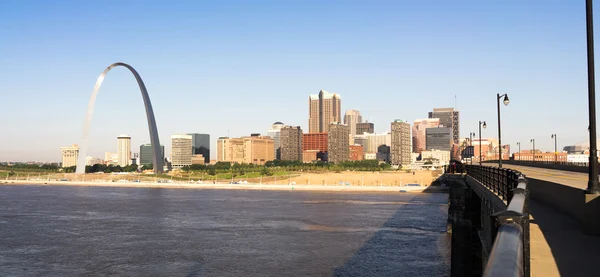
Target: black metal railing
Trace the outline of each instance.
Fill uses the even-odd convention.
[[[529,198],[526,179],[520,172],[508,169],[475,165],[468,165],[465,167],[467,175],[478,181],[482,185],[494,193],[501,199],[507,202],[507,206],[506,210],[491,215],[496,225],[491,229],[494,240],[484,272],[484,276],[530,276],[530,269],[529,264],[530,260],[529,241]]]

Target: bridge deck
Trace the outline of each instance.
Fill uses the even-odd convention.
[[[552,169],[539,168],[515,165],[503,164],[503,168],[508,168],[520,171],[528,177],[537,179],[561,184],[585,190],[587,188],[588,174],[584,173],[576,172],[564,171]]]
[[[530,204],[531,222],[530,226],[531,266],[531,276],[600,276],[598,266],[600,259],[600,237],[588,236],[583,234],[577,220],[535,200],[531,200]],[[587,188],[587,174],[581,173],[513,165],[503,165],[503,167],[518,170],[528,177],[562,184],[582,189]]]

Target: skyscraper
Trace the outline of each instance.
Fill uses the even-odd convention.
[[[144,144],[140,146],[140,165],[148,165],[153,164],[153,149],[151,144]],[[161,150],[161,158],[164,162],[164,146],[162,145],[160,146]]]
[[[352,135],[356,135],[357,133],[357,125],[358,123],[362,123],[362,116],[361,116],[359,111],[355,110],[347,110],[344,116],[344,124],[348,125],[350,129],[350,134]]]
[[[172,143],[171,158],[171,163],[173,168],[180,168],[191,165],[192,155],[192,136],[184,134],[176,134],[171,136]]]
[[[365,122],[361,123],[357,123],[356,126],[356,133],[357,135],[361,135],[365,133],[374,133],[374,124],[369,122]]]
[[[203,155],[205,164],[210,162],[210,135],[208,134],[192,133],[189,134],[192,138],[192,155]]]
[[[419,119],[415,120],[412,130],[412,152],[416,153],[420,153],[426,149],[426,128],[432,128],[440,126],[440,118],[429,118],[427,119]]]
[[[76,166],[78,158],[79,152],[79,146],[76,144],[71,145],[73,146],[67,147],[62,147],[60,148],[62,156],[62,167],[67,167]]]
[[[452,129],[451,138],[452,136],[452,143],[458,145],[460,136],[459,123],[459,111],[455,111],[454,108],[434,108],[432,112],[429,112],[429,118],[439,118],[439,125],[442,125],[444,127],[448,127]]]
[[[341,123],[341,96],[338,94],[328,92],[324,90],[321,90],[318,95],[309,95],[309,133],[313,133],[328,132],[331,123]]]
[[[131,164],[131,137],[127,135],[119,135],[117,139],[118,139],[118,148],[117,152],[118,158],[118,164],[122,167],[127,166]]]
[[[303,135],[302,130],[299,126],[294,127],[290,126],[285,126],[287,127],[282,128],[280,133],[281,151],[281,160],[298,161],[302,161],[302,139]]]
[[[270,130],[268,130],[267,135],[273,139],[274,143],[274,147],[275,159],[281,159],[280,142],[280,131],[285,125],[281,122],[275,122],[272,126]]]
[[[410,128],[410,124],[401,120],[396,120],[391,123],[391,144],[390,148],[391,164],[396,165],[400,165],[405,167],[410,165],[411,159],[411,143]]]
[[[328,138],[328,162],[334,163],[338,163],[349,160],[350,156],[349,133],[350,131],[347,125],[331,123],[329,127]]]

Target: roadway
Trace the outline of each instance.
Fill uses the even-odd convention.
[[[552,182],[569,186],[585,190],[587,187],[588,178],[588,174],[584,173],[541,168],[532,167],[515,165],[507,164],[503,164],[503,168],[508,168],[519,171],[528,177],[531,178]],[[491,166],[493,164],[486,164]]]

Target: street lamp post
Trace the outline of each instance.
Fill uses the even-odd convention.
[[[594,194],[600,193],[600,187],[598,179],[598,169],[596,133],[595,89],[594,53],[593,32],[593,17],[592,0],[586,0],[586,19],[587,41],[587,53],[588,85],[589,124],[589,140],[590,144],[589,165],[588,174],[589,172],[587,193]]]
[[[518,148],[518,160],[520,161],[521,160],[520,157],[520,152],[521,146],[520,142],[515,143],[517,144]]]
[[[481,131],[482,123],[483,125],[484,130],[487,126],[485,121],[479,121],[479,155],[479,164],[482,165],[482,144],[481,135]]]
[[[469,133],[470,137],[470,141],[471,151],[473,151],[473,152],[470,158],[470,163],[472,166],[472,160],[474,156],[474,150],[472,146],[473,146],[472,143],[472,136],[473,138],[476,134],[473,132],[471,132]]]
[[[499,168],[502,168],[502,152],[501,133],[501,129],[500,110],[500,100],[503,96],[503,102],[506,107],[509,103],[509,99],[507,95],[507,94],[500,95],[498,92],[497,97],[497,104],[498,124],[498,132],[499,152]]]
[[[535,161],[535,139],[532,139],[529,141],[533,143],[533,147],[532,154],[533,152],[532,160]]]
[[[551,137],[553,140],[554,138],[555,146],[555,163],[559,162],[557,160],[557,136],[556,134],[552,134]]]

